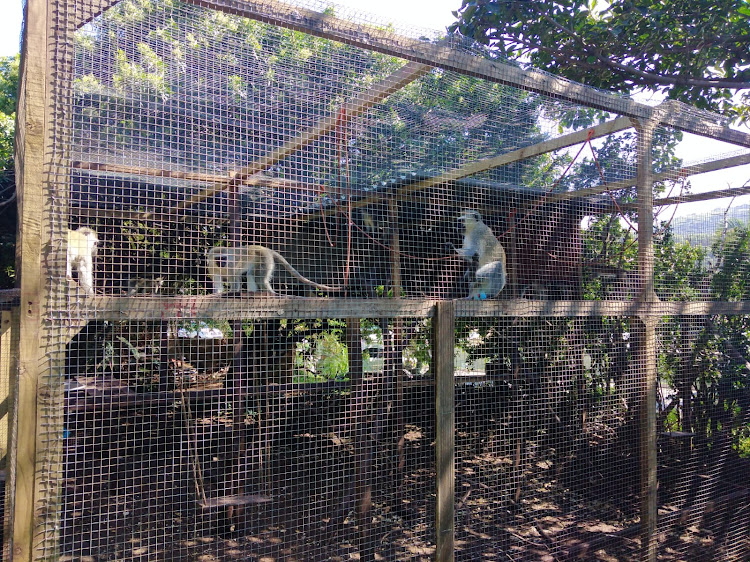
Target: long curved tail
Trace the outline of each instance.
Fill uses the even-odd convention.
[[[329,286],[317,283],[307,278],[302,275],[279,253],[274,250],[270,250],[273,255],[283,266],[290,274],[300,281],[304,283],[323,290],[332,291],[340,291],[344,289],[344,287],[337,287]]]

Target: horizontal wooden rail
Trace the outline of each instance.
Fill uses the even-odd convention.
[[[210,296],[96,297],[78,300],[78,305],[71,307],[70,314],[74,317],[132,321],[141,320],[257,319],[266,318],[308,319],[329,318],[346,318],[354,316],[377,318],[432,318],[437,301],[426,299],[365,299],[285,297],[232,297]],[[637,301],[604,300],[600,301],[570,301],[512,299],[485,301],[456,300],[456,317],[577,317],[626,316],[655,317],[679,315],[750,315],[750,301],[727,302],[717,301],[699,301],[687,302],[665,301],[646,305]]]

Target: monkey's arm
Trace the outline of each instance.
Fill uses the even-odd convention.
[[[456,253],[463,258],[468,261],[472,261],[475,255],[477,255],[478,250],[476,242],[473,237],[468,234],[464,236],[464,242],[462,248],[456,248]]]

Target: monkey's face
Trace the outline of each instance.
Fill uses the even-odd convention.
[[[472,209],[464,209],[461,214],[458,218],[458,220],[464,222],[464,224],[470,224],[475,223],[481,221],[481,217],[477,211]]]

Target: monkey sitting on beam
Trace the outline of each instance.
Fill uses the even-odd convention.
[[[494,297],[501,292],[506,283],[506,255],[503,247],[490,228],[483,222],[479,213],[475,210],[465,209],[457,219],[463,222],[464,230],[463,246],[456,249],[457,254],[469,262],[473,261],[474,256],[478,256],[478,266],[475,276],[477,280],[471,283],[469,295],[465,298],[482,300]]]
[[[301,275],[280,253],[260,245],[233,247],[214,247],[207,253],[208,272],[211,279],[214,294],[219,294],[223,292],[225,282],[229,285],[231,291],[241,291],[243,274],[247,273],[247,292],[255,293],[261,287],[271,294],[276,294],[271,286],[271,282],[277,259],[288,272],[301,282],[320,289],[330,291],[340,291],[341,287],[332,287],[314,282]]]
[[[93,269],[93,258],[96,256],[99,242],[98,236],[94,230],[88,227],[81,227],[75,230],[67,230],[67,253],[66,276],[69,281],[73,279],[73,269],[75,269],[77,274],[78,284],[87,296],[94,296]]]

